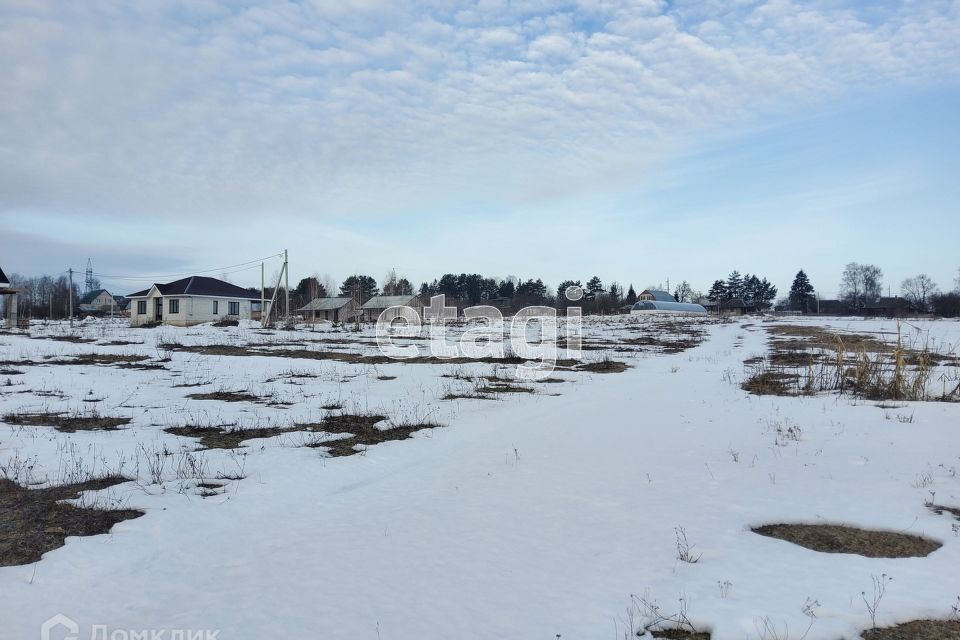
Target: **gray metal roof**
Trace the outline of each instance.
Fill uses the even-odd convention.
[[[706,314],[706,309],[701,305],[693,303],[686,303],[659,301],[643,300],[633,304],[632,311],[655,311],[694,314]]]
[[[373,297],[362,305],[362,309],[383,309],[394,306],[415,306],[417,302],[417,295],[385,296],[379,295]]]
[[[339,309],[349,304],[352,299],[348,297],[327,297],[325,298],[317,298],[299,309],[297,311],[322,311]]]
[[[651,295],[655,301],[668,302],[677,302],[673,295],[666,291],[653,289],[642,291],[640,295]]]

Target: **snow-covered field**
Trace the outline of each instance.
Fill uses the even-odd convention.
[[[461,639],[621,639],[645,625],[643,601],[659,603],[666,614],[684,608],[691,622],[717,639],[779,638],[855,638],[872,623],[861,592],[872,594],[874,575],[893,577],[875,613],[877,626],[951,615],[960,595],[960,534],[955,518],[928,510],[926,501],[960,508],[960,403],[926,402],[877,403],[829,393],[808,397],[753,396],[740,389],[746,359],[766,353],[768,336],[759,319],[702,323],[703,341],[683,351],[661,344],[683,339],[674,326],[656,318],[586,318],[587,361],[620,360],[630,367],[616,374],[565,367],[548,382],[523,383],[534,392],[482,391],[485,377],[508,380],[511,367],[486,363],[370,363],[359,356],[376,354],[370,330],[358,334],[334,329],[261,332],[253,327],[132,329],[118,322],[36,325],[26,334],[0,333],[0,416],[45,412],[131,418],[120,430],[63,432],[50,427],[0,423],[0,463],[7,477],[30,485],[73,483],[90,476],[118,474],[132,479],[81,500],[101,507],[141,509],[146,515],[118,523],[109,534],[73,538],[31,564],[0,567],[0,638],[34,638],[49,617],[61,613],[80,624],[79,638],[89,638],[94,627],[111,632],[217,630],[221,640],[301,637],[386,640]],[[199,440],[164,432],[169,427],[226,425],[225,430],[313,425],[336,413],[383,415],[382,425],[440,424],[405,439],[373,445],[358,455],[330,457],[319,443],[330,435],[296,430],[245,442],[243,448],[197,450]],[[892,559],[821,553],[751,532],[751,527],[778,522],[836,523],[922,535],[943,544],[927,557]],[[930,337],[941,351],[957,350],[960,322],[919,321],[905,331]],[[857,333],[896,332],[893,321],[788,319]],[[256,398],[235,402],[186,398],[188,394],[241,391]],[[679,561],[676,537],[682,527],[697,563]],[[121,358],[59,364],[93,352]],[[203,345],[237,346],[233,355],[219,355]],[[329,356],[291,357],[290,351],[319,351]]]

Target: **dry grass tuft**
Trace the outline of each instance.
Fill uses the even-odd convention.
[[[220,390],[212,392],[187,394],[186,398],[197,400],[216,400],[226,402],[254,402],[259,401],[263,398],[246,392]]]
[[[891,627],[866,630],[862,634],[863,640],[960,640],[960,620],[916,620]]]
[[[12,413],[4,416],[3,421],[9,424],[19,426],[49,426],[66,433],[73,433],[79,431],[106,431],[115,430],[122,426],[130,423],[131,419],[124,417],[113,417],[103,416],[95,412],[87,414],[77,413],[71,414],[47,412],[43,413]]]
[[[801,524],[772,524],[753,528],[754,533],[790,542],[809,549],[826,553],[846,553],[875,558],[925,557],[942,546],[939,542],[918,536],[894,532],[866,530],[843,525]]]
[[[28,564],[40,560],[44,553],[63,546],[67,536],[87,536],[108,533],[115,523],[141,516],[143,512],[131,509],[111,510],[81,507],[59,502],[68,499],[76,499],[82,491],[105,489],[128,480],[121,477],[106,477],[69,485],[39,489],[27,489],[10,480],[0,478],[0,512],[4,513],[0,521],[0,566],[11,566]]]

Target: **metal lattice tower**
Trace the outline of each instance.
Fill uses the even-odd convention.
[[[85,275],[85,293],[89,293],[93,290],[94,286],[94,278],[93,274],[92,261],[88,258]]]

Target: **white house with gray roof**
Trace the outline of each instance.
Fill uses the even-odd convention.
[[[251,311],[260,304],[261,293],[252,291],[215,278],[194,276],[168,283],[155,283],[148,289],[129,295],[131,326],[158,323],[179,326],[187,326],[224,320],[251,320]]]

